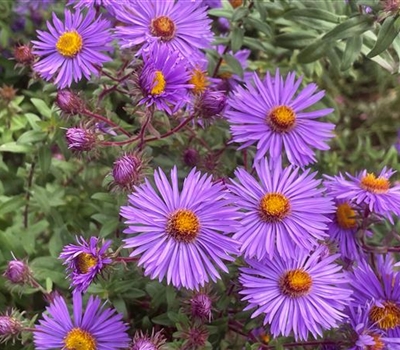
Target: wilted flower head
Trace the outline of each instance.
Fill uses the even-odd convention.
[[[126,154],[117,159],[114,163],[114,166],[112,172],[115,184],[122,188],[127,189],[131,189],[140,182],[143,175],[143,168],[144,164],[142,158],[138,154],[134,154]]]
[[[96,17],[96,11],[90,8],[86,14],[65,10],[65,23],[61,22],[54,12],[53,15],[53,25],[49,21],[47,25],[50,33],[38,30],[38,41],[31,41],[34,45],[33,52],[41,58],[33,67],[40,75],[44,79],[48,81],[55,77],[54,83],[60,88],[70,87],[73,81],[77,82],[81,80],[83,75],[89,80],[91,73],[98,74],[98,70],[96,66],[100,66],[104,63],[112,59],[101,52],[113,50],[110,44],[112,39],[109,30],[111,24],[100,16]]]
[[[129,350],[159,350],[165,342],[166,340],[163,336],[161,331],[160,331],[156,333],[155,334],[153,329],[151,335],[145,334],[144,335],[142,331],[137,331],[134,336],[132,345]]]
[[[21,260],[18,260],[14,258],[14,260],[9,261],[8,264],[7,268],[3,275],[7,280],[13,284],[19,284],[21,285],[26,284],[30,282],[32,278],[32,274],[30,269],[26,262]]]
[[[22,330],[23,326],[23,325],[20,319],[20,314],[12,310],[11,311],[6,313],[2,315],[0,313],[0,343],[6,342],[9,340],[14,338],[18,336]]]
[[[122,314],[117,313],[114,309],[104,307],[105,305],[100,298],[91,296],[84,310],[82,303],[82,295],[78,292],[73,292],[73,317],[71,317],[70,312],[65,301],[62,297],[56,297],[51,305],[47,309],[47,313],[36,327],[34,334],[34,339],[35,349],[42,350],[64,349],[69,350],[113,350],[126,349],[129,344],[129,337],[127,333],[128,326],[122,321]]]
[[[193,350],[198,350],[203,349],[204,345],[205,346],[208,339],[209,334],[207,330],[203,325],[198,325],[200,326],[194,326],[187,329],[182,332],[181,337],[183,339],[185,339],[184,343],[182,344],[183,348]]]
[[[64,247],[59,258],[64,260],[64,265],[67,265],[67,269],[73,285],[79,292],[85,292],[91,284],[113,260],[107,255],[107,251],[112,242],[108,241],[104,242],[99,248],[99,239],[96,237],[91,237],[88,243],[83,237],[78,237],[76,238],[78,245],[71,244]]]
[[[79,114],[85,107],[85,105],[83,101],[78,95],[73,92],[69,90],[59,90],[57,93],[55,101],[56,105],[61,109],[61,111],[68,115],[72,115]]]
[[[91,129],[87,129],[79,127],[74,127],[72,128],[68,128],[65,136],[68,144],[68,148],[74,151],[88,151],[92,150],[97,140],[96,135]]]
[[[200,319],[202,321],[206,321],[210,322],[212,317],[212,300],[208,294],[202,293],[196,293],[189,301],[191,309],[191,315],[196,318]]]
[[[34,58],[34,56],[32,52],[32,48],[28,45],[20,45],[14,48],[14,57],[17,62],[21,64],[28,65],[33,62]]]

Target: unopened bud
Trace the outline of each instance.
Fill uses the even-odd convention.
[[[186,347],[190,348],[194,348],[196,349],[201,348],[205,346],[208,339],[209,334],[207,330],[204,326],[197,326],[199,327],[194,327],[190,328],[183,332],[183,336],[182,337],[187,340],[184,343]]]
[[[185,150],[183,154],[183,161],[185,164],[186,165],[190,167],[193,167],[197,165],[199,161],[199,155],[198,151],[192,148],[189,148]]]
[[[55,101],[56,105],[61,109],[61,111],[69,115],[73,115],[78,114],[84,109],[85,105],[82,99],[74,93],[72,91],[66,90],[60,90],[57,94]]]
[[[32,52],[32,48],[30,46],[26,45],[20,45],[22,46],[17,46],[14,51],[14,57],[17,62],[21,64],[27,65],[31,64],[34,60],[34,56]]]
[[[117,185],[123,188],[130,189],[135,185],[139,183],[142,177],[144,163],[142,159],[139,155],[131,154],[125,154],[116,160],[113,167],[112,174],[116,185]]]
[[[193,317],[197,318],[203,321],[208,320],[210,323],[212,316],[212,301],[211,299],[208,295],[201,293],[194,295],[190,300],[191,313]]]
[[[156,350],[161,349],[162,345],[164,344],[166,340],[165,339],[162,335],[162,331],[158,332],[154,334],[154,330],[153,329],[151,336],[144,334],[140,331],[136,333],[133,339],[133,342],[131,347],[130,350]]]
[[[6,102],[7,103],[11,102],[15,97],[16,96],[17,90],[12,87],[13,86],[3,85],[0,89],[0,98]]]
[[[223,112],[226,106],[226,95],[220,91],[216,91],[206,90],[199,98],[196,103],[195,109],[199,116],[204,119],[209,119]]]
[[[94,132],[88,129],[75,127],[67,129],[66,136],[65,134],[68,145],[68,148],[74,151],[90,151],[94,146],[96,142],[96,136]]]
[[[22,322],[12,315],[13,314],[9,315],[5,314],[7,315],[0,315],[0,343],[8,341],[10,339],[14,338],[21,333],[21,331],[23,328]]]
[[[22,285],[28,283],[30,280],[32,275],[29,267],[24,261],[16,260],[17,259],[9,261],[7,268],[3,275],[6,278],[12,283],[15,284],[20,284]]]

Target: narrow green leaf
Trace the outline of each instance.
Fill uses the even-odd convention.
[[[272,35],[272,31],[270,27],[265,21],[251,17],[247,17],[245,21],[245,24],[249,24],[260,32],[264,34],[269,37],[273,36]]]
[[[318,40],[308,46],[301,51],[297,57],[297,61],[300,63],[310,63],[315,61],[326,55],[327,51],[329,48],[331,44],[329,41],[326,41]]]
[[[31,147],[27,145],[24,145],[18,144],[15,142],[10,142],[2,145],[0,145],[0,152],[22,153],[27,153],[31,151]]]
[[[284,18],[293,20],[295,21],[300,18],[315,19],[320,20],[325,22],[336,23],[340,23],[341,17],[330,12],[321,9],[315,8],[308,8],[304,9],[297,9],[291,10],[287,12],[284,14]]]
[[[302,49],[307,46],[311,44],[316,40],[315,35],[309,32],[303,31],[297,31],[299,32],[288,33],[282,34],[275,37],[275,44],[278,46],[290,49]]]
[[[243,77],[243,68],[240,62],[233,56],[229,54],[225,54],[223,57],[225,61],[235,74],[240,75],[238,76]]]
[[[215,8],[217,9],[210,9],[208,12],[209,15],[217,17],[222,17],[226,18],[231,19],[232,15],[233,15],[233,11],[225,9],[221,9]]]
[[[31,130],[27,131],[20,136],[17,141],[17,144],[26,144],[33,143],[41,141],[45,139],[47,135],[46,133],[38,130]]]
[[[31,101],[32,103],[36,108],[39,112],[41,114],[45,117],[47,118],[51,118],[52,112],[50,108],[48,106],[43,100],[35,98],[31,98]]]
[[[356,36],[352,38],[347,39],[346,46],[344,51],[340,68],[343,72],[344,71],[350,68],[359,55],[360,54],[363,40],[362,41],[362,36]]]
[[[249,10],[245,7],[239,7],[235,9],[232,16],[232,20],[233,22],[237,22],[237,21],[242,19],[247,16],[248,16],[249,12]]]
[[[373,24],[374,20],[371,16],[367,15],[361,15],[356,17],[351,18],[337,26],[322,37],[322,40],[337,40],[344,39],[358,35],[362,34],[368,30],[372,29]]]
[[[232,29],[231,36],[231,48],[234,53],[235,53],[239,50],[240,50],[243,44],[244,38],[244,31],[242,28],[236,27]]]
[[[25,200],[23,196],[15,196],[13,197],[12,197],[8,200],[0,204],[0,216],[1,216],[7,213],[15,211],[23,207]]]
[[[38,159],[39,165],[43,175],[47,175],[48,171],[49,171],[52,160],[52,156],[51,151],[48,145],[45,145],[39,149],[38,155]]]
[[[377,55],[386,50],[396,37],[400,31],[396,28],[394,24],[395,20],[395,17],[387,17],[384,21],[379,31],[376,43],[367,57],[371,58]]]

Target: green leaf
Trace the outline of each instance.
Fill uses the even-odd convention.
[[[35,98],[31,98],[31,101],[32,103],[36,108],[39,112],[41,114],[47,118],[50,119],[52,115],[52,111],[51,110],[48,106],[43,100]]]
[[[244,36],[244,31],[242,28],[236,27],[232,29],[231,36],[231,48],[234,53],[235,53],[239,50],[240,50],[243,44]]]
[[[15,142],[11,142],[3,144],[0,147],[0,152],[22,153],[27,153],[31,151],[31,147],[27,145],[24,145],[18,144]]]
[[[208,12],[209,15],[217,17],[222,17],[226,18],[231,19],[232,15],[233,15],[233,11],[225,9],[220,9],[216,8],[218,9],[210,9]]]
[[[229,54],[225,54],[223,57],[228,66],[232,69],[233,72],[241,77],[243,77],[243,68],[240,62],[233,56]]]
[[[39,149],[38,156],[38,162],[43,175],[47,175],[51,165],[52,159],[52,154],[50,148],[50,146],[46,145],[45,145]]]
[[[330,42],[318,40],[311,44],[305,48],[299,53],[297,57],[297,61],[300,63],[310,63],[315,61],[326,55],[328,49],[330,48],[331,44]]]
[[[245,7],[239,7],[235,9],[232,16],[232,21],[235,22],[242,19],[247,16],[249,15],[249,10]]]
[[[273,36],[272,35],[272,31],[269,25],[264,21],[252,17],[248,17],[245,21],[246,24],[249,24],[262,33],[269,37]]]
[[[347,39],[346,46],[344,51],[340,68],[343,72],[344,71],[350,68],[359,55],[361,51],[362,45],[363,39],[362,41],[362,36],[356,36],[352,38]]]
[[[326,41],[331,39],[332,41],[337,40],[344,39],[352,37],[356,35],[359,35],[373,28],[374,19],[368,15],[361,15],[356,17],[351,18],[337,26],[322,37],[322,40]]]
[[[314,19],[326,22],[335,23],[340,23],[341,19],[341,16],[339,16],[330,12],[321,9],[315,8],[308,8],[304,9],[297,9],[291,10],[287,12],[284,14],[284,18],[293,20],[295,21],[300,18],[313,19]]]
[[[43,140],[47,137],[47,133],[37,130],[30,130],[28,131],[27,131],[20,136],[17,141],[18,144],[28,144],[38,142]]]
[[[25,198],[21,195],[22,196],[15,196],[0,204],[0,216],[10,212],[13,212],[23,207],[25,202]]]
[[[400,31],[396,28],[394,24],[395,20],[395,17],[387,17],[384,21],[379,31],[376,43],[372,49],[367,56],[367,57],[371,58],[377,55],[386,50],[396,37]]]
[[[278,46],[290,49],[302,49],[307,46],[311,44],[316,40],[315,35],[309,32],[305,31],[297,31],[299,32],[288,33],[282,34],[275,37],[275,44]]]

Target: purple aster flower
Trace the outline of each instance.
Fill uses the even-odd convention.
[[[50,80],[55,76],[54,83],[60,88],[64,88],[71,85],[72,81],[79,82],[84,75],[89,80],[91,73],[98,74],[98,68],[95,66],[100,66],[104,63],[112,59],[100,52],[105,51],[109,51],[113,48],[109,45],[111,41],[111,36],[109,31],[110,23],[100,17],[95,19],[96,12],[90,8],[85,16],[79,12],[72,13],[68,10],[65,10],[65,23],[63,24],[53,12],[53,25],[47,22],[47,26],[50,32],[37,31],[39,41],[32,41],[34,45],[34,53],[42,58],[32,67],[46,80]]]
[[[99,239],[96,237],[91,237],[88,243],[83,237],[76,237],[77,245],[71,244],[64,247],[59,257],[60,259],[64,260],[64,265],[67,265],[67,270],[73,286],[79,291],[84,293],[90,285],[107,266],[112,262],[111,258],[107,255],[107,251],[112,242],[108,241],[104,242],[99,248]]]
[[[347,201],[339,200],[335,201],[336,211],[331,217],[332,221],[328,226],[328,230],[331,240],[337,244],[338,244],[340,252],[343,258],[351,260],[358,260],[362,254],[363,255],[361,248],[357,243],[356,234],[358,230],[357,215],[356,209]]]
[[[295,80],[295,72],[289,73],[285,81],[281,76],[278,70],[274,78],[268,73],[262,82],[257,74],[253,74],[254,84],[248,83],[246,88],[238,87],[228,100],[228,104],[232,108],[225,113],[231,126],[231,131],[233,135],[233,141],[244,144],[239,149],[245,148],[257,142],[256,160],[261,160],[268,152],[272,159],[279,159],[284,149],[290,163],[303,166],[316,161],[312,148],[323,150],[329,149],[325,141],[333,137],[334,124],[321,122],[313,120],[329,114],[334,109],[326,109],[304,112],[304,110],[318,102],[324,95],[324,90],[314,94],[317,88],[316,84],[309,84],[294,98],[302,79]]]
[[[299,168],[289,166],[282,170],[280,163],[268,165],[268,160],[264,159],[255,165],[256,172],[262,183],[257,182],[249,173],[242,169],[236,170],[235,174],[239,182],[234,181],[228,187],[232,193],[232,200],[240,212],[241,217],[240,226],[233,237],[242,243],[241,250],[247,258],[255,257],[260,261],[266,254],[272,259],[276,249],[280,256],[293,257],[297,250],[297,246],[310,250],[316,245],[318,240],[324,239],[327,235],[326,231],[329,220],[327,215],[333,211],[333,204],[330,199],[323,196],[323,189],[319,188],[321,181],[315,179],[316,173],[310,173],[309,169],[303,173],[299,173]]]
[[[385,167],[377,177],[374,173],[369,173],[365,170],[354,176],[346,173],[348,180],[341,174],[335,177],[327,176],[325,184],[330,194],[341,200],[351,201],[360,206],[365,205],[370,212],[386,217],[389,221],[393,222],[392,215],[400,216],[400,185],[391,186],[390,177],[396,172]]]
[[[347,312],[349,317],[348,320],[354,334],[353,339],[355,339],[355,345],[348,350],[362,350],[369,349],[373,350],[394,349],[391,345],[395,343],[400,344],[400,338],[389,338],[385,336],[385,332],[377,328],[375,324],[372,324],[368,317],[372,307],[368,304],[364,306],[349,306]]]
[[[190,300],[189,300],[191,316],[202,321],[202,322],[206,321],[211,322],[212,316],[212,299],[207,293],[201,292],[194,294]]]
[[[241,269],[239,280],[243,287],[240,293],[244,295],[243,299],[250,303],[244,310],[256,308],[252,318],[265,313],[264,324],[270,324],[270,331],[274,337],[294,335],[295,340],[307,340],[310,332],[314,337],[321,336],[323,331],[337,326],[338,322],[345,318],[345,314],[341,312],[349,302],[352,291],[345,286],[348,282],[341,270],[341,267],[333,262],[340,256],[336,255],[321,259],[320,248],[311,253],[301,249],[297,249],[292,256],[286,259],[278,256],[271,260],[266,259],[260,262],[253,260],[246,260],[250,267]]]
[[[175,166],[171,172],[171,185],[161,168],[153,174],[158,194],[146,179],[144,184],[136,187],[133,193],[129,197],[129,206],[121,207],[121,216],[128,220],[124,221],[128,226],[124,233],[135,235],[125,240],[125,248],[134,248],[130,256],[135,256],[142,254],[138,264],[145,267],[145,275],[149,275],[153,279],[157,277],[160,282],[165,276],[168,284],[172,283],[177,288],[183,287],[196,290],[211,280],[215,282],[220,276],[216,269],[215,265],[225,272],[229,271],[222,260],[235,261],[234,257],[238,252],[238,242],[226,236],[236,229],[236,211],[225,198],[225,192],[222,184],[212,182],[211,176],[203,175],[194,169],[189,174],[184,181],[181,192],[179,192],[177,170]]]
[[[376,273],[369,264],[363,260],[359,260],[359,264],[352,273],[348,273],[351,286],[354,291],[355,306],[369,304],[371,305],[368,315],[369,322],[375,325],[380,330],[386,332],[387,336],[392,337],[400,337],[400,287],[400,276],[397,272],[393,271],[393,263],[392,259],[388,257],[384,258],[381,255],[377,260]]]
[[[210,8],[220,8],[222,7],[222,3],[221,0],[201,0],[203,1],[196,0],[200,2],[205,6],[206,6]]]
[[[182,0],[166,0],[162,1],[137,1],[116,10],[116,18],[125,24],[117,28],[117,36],[120,40],[122,49],[140,45],[139,54],[146,51],[148,47],[157,44],[169,47],[171,51],[179,53],[191,61],[195,61],[201,54],[199,50],[209,47],[211,41],[213,37],[211,30],[211,20],[207,17],[206,7],[197,2]]]
[[[154,46],[151,50],[143,54],[144,65],[139,77],[139,85],[142,91],[144,98],[139,102],[148,106],[154,105],[159,109],[171,114],[183,106],[189,100],[188,95],[188,90],[192,85],[188,84],[189,76],[186,67],[186,61],[181,59],[178,52],[171,52],[168,47],[158,46]]]
[[[78,292],[73,292],[73,317],[71,317],[64,298],[59,296],[55,297],[54,301],[50,306],[46,308],[48,315],[44,315],[34,333],[34,339],[35,349],[40,350],[50,350],[57,349],[74,350],[78,349],[93,350],[113,350],[124,349],[128,347],[130,340],[126,332],[128,328],[126,324],[122,321],[122,315],[117,313],[114,309],[106,308],[101,303],[100,298],[91,296],[88,302],[85,310],[83,310],[82,301],[82,295]]]

